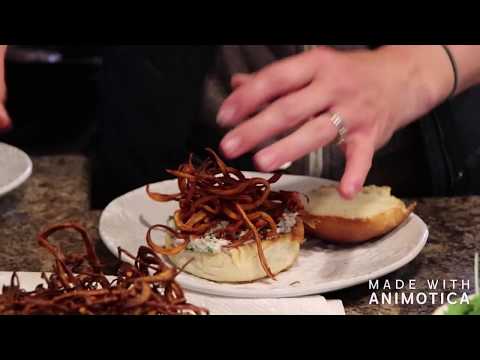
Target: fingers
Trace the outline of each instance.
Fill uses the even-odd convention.
[[[315,57],[310,53],[304,53],[275,63],[267,67],[256,74],[246,83],[231,94],[222,105],[218,114],[218,123],[223,126],[233,126],[250,115],[255,112],[263,105],[286,93],[297,90],[309,84],[313,78],[315,70]]]
[[[234,90],[239,87],[243,85],[252,79],[254,75],[252,74],[245,74],[241,73],[243,74],[234,74],[231,80],[231,85]]]
[[[3,104],[0,103],[0,131],[2,130],[9,129],[11,126],[11,121],[9,116]]]
[[[259,147],[268,140],[274,140],[293,128],[297,130],[257,153],[253,159],[261,171],[269,172],[279,169],[285,164],[296,160],[332,142],[338,134],[338,130],[329,119],[332,114],[322,113],[328,109],[341,107],[351,111],[342,114],[356,121],[347,124],[348,132],[345,143],[341,147],[346,156],[346,166],[339,188],[340,194],[346,198],[353,198],[362,188],[372,164],[373,155],[377,144],[388,138],[392,125],[385,123],[389,118],[385,101],[380,101],[387,88],[372,81],[371,89],[362,87],[365,83],[369,83],[367,70],[372,70],[373,75],[377,69],[375,64],[370,68],[365,66],[364,58],[360,58],[362,66],[355,67],[355,63],[335,52],[323,50],[309,52],[274,63],[254,75],[238,74],[232,78],[233,93],[223,104],[218,114],[218,122],[220,126],[235,127],[222,141],[220,147],[226,157],[233,158],[240,156]],[[323,114],[311,120],[306,121],[317,114]]]
[[[6,97],[6,87],[4,79],[4,58],[6,49],[6,45],[0,45],[0,130],[4,130],[11,127],[11,123],[10,118],[4,106],[4,104]]]
[[[316,87],[311,86],[302,89],[290,95],[283,97],[272,104],[267,108],[251,119],[241,124],[230,132],[226,136],[222,141],[220,147],[224,155],[228,158],[234,158],[242,155],[248,152],[264,142],[284,133],[288,130],[296,127],[316,114],[323,112],[327,107],[330,99],[326,97],[322,97],[322,91]]]
[[[337,130],[329,120],[330,115],[324,114],[306,123],[299,129],[295,132],[272,145],[262,150],[255,155],[254,160],[259,170],[266,172],[271,172],[276,170],[286,163],[297,160],[310,153],[331,143],[337,137]],[[339,191],[342,196],[347,199],[351,199],[360,191],[364,184],[371,167],[375,149],[373,140],[363,136],[350,139],[347,143],[342,145],[346,156],[346,167],[339,187]]]
[[[259,170],[266,172],[274,171],[278,169],[284,164],[298,159],[332,142],[337,137],[337,130],[329,120],[330,115],[324,114],[306,123],[295,132],[272,145],[262,150],[254,156],[254,160]]]
[[[353,139],[345,146],[346,164],[344,174],[341,180],[339,191],[342,196],[347,199],[351,199],[360,191],[364,184],[372,164],[372,160],[374,155],[374,148],[373,141],[370,141],[368,138],[362,137],[361,138]]]
[[[11,127],[11,121],[7,111],[4,104],[6,96],[6,92],[5,85],[2,78],[0,78],[0,131],[8,129]]]

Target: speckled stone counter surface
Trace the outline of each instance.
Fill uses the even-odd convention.
[[[100,211],[89,211],[88,192],[88,162],[84,156],[70,155],[58,156],[33,157],[34,171],[32,177],[23,185],[12,193],[0,198],[0,271],[48,271],[52,265],[50,256],[37,245],[36,236],[40,230],[52,224],[70,221],[77,222],[85,226],[96,242],[96,248],[102,260],[107,264],[115,264],[115,258],[103,245],[98,235],[98,223]],[[472,294],[474,282],[473,263],[474,251],[480,251],[480,197],[468,197],[445,199],[419,199],[416,213],[429,225],[430,235],[427,245],[419,256],[409,264],[379,281],[381,288],[388,282],[392,285],[392,289],[383,292],[402,292],[395,289],[395,280],[403,280],[406,284],[409,280],[416,279],[416,290],[402,290],[407,293],[418,293],[428,292],[427,280],[445,280],[470,281],[470,290],[464,290]],[[371,290],[367,283],[348,289],[327,294],[326,298],[341,299],[344,303],[347,314],[431,314],[435,308],[430,299],[423,305],[416,301],[412,304],[369,304],[373,291],[377,294],[380,302],[382,290]],[[81,250],[81,243],[73,235],[65,234],[56,239],[56,243],[68,252],[77,252]],[[454,285],[449,281],[444,292],[446,294],[452,291]]]

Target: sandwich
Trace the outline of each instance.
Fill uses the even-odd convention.
[[[179,207],[172,215],[168,224],[153,225],[147,232],[146,240],[151,249],[160,254],[167,256],[176,266],[197,277],[221,283],[240,283],[251,282],[268,277],[273,279],[278,274],[290,268],[297,260],[301,246],[305,240],[303,222],[299,214],[302,209],[302,202],[298,193],[285,191],[273,191],[270,186],[277,182],[282,175],[276,174],[269,179],[257,178],[248,178],[240,171],[225,164],[213,150],[207,148],[208,158],[196,166],[191,155],[187,163],[180,165],[178,169],[166,171],[177,178],[179,191],[175,194],[161,194],[152,192],[147,185],[147,194],[152,200],[160,202],[173,201],[178,202]],[[160,244],[152,239],[152,232],[159,229],[165,232],[164,243]]]

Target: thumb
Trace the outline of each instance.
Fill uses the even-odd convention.
[[[243,85],[253,78],[253,75],[251,74],[240,73],[233,75],[233,76],[231,80],[231,85],[233,89],[235,89]]]
[[[4,103],[0,104],[0,130],[10,128],[11,126],[11,121],[7,111],[6,110],[4,104],[2,104]]]
[[[4,72],[4,58],[6,49],[6,45],[0,45],[0,130],[11,127],[11,121],[7,111],[5,107],[6,93],[6,88]]]
[[[5,107],[6,93],[6,89],[5,84],[1,78],[0,79],[0,131],[3,129],[10,128],[11,124],[11,121],[7,111]]]
[[[4,82],[2,78],[0,78],[0,131],[3,129],[10,128],[11,126],[11,121],[7,111],[5,107],[6,93],[6,87]]]

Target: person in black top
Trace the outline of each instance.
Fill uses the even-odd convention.
[[[92,208],[102,208],[117,196],[146,184],[168,178],[165,168],[175,168],[187,158],[189,152],[202,153],[206,146],[218,149],[236,166],[244,170],[256,168],[270,172],[289,162],[297,173],[330,177],[342,181],[339,190],[344,197],[352,197],[365,182],[390,185],[402,196],[435,196],[480,193],[480,127],[474,118],[480,109],[478,84],[480,80],[480,45],[442,45],[398,46],[389,45],[378,48],[344,49],[321,47],[299,52],[283,52],[275,48],[257,63],[256,58],[265,49],[259,46],[232,47],[200,46],[105,46],[103,70],[99,82],[101,104],[98,110],[98,128],[92,155]],[[11,122],[5,109],[0,104],[0,128],[7,128]],[[4,100],[5,86],[0,81],[0,97]],[[298,166],[303,157],[310,166]],[[312,157],[322,147],[325,153]],[[321,167],[314,162],[323,156]],[[0,57],[6,52],[4,45],[0,50]]]

